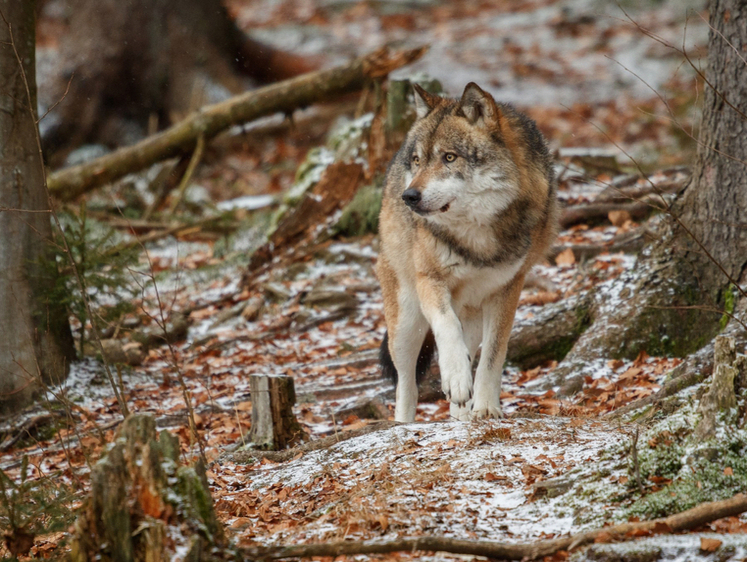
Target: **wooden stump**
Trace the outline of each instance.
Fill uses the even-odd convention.
[[[252,375],[250,379],[250,387],[252,403],[252,415],[251,440],[256,448],[274,450],[282,449],[301,436],[302,430],[293,413],[292,408],[296,398],[293,378],[285,375],[276,376]]]
[[[117,438],[107,453],[94,467],[91,474],[91,493],[75,524],[69,558],[73,562],[148,562],[180,558],[196,562],[213,560],[213,553],[227,546],[222,527],[216,516],[204,468],[200,462],[192,466],[181,465],[178,439],[165,430],[157,435],[154,418],[146,415],[132,415],[125,420],[118,432]]]

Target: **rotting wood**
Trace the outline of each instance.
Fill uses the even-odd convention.
[[[392,53],[384,48],[339,67],[313,72],[248,92],[220,103],[204,107],[173,126],[132,146],[123,148],[90,162],[64,169],[51,174],[47,180],[50,193],[62,201],[70,201],[95,188],[169,158],[193,151],[201,135],[206,142],[231,126],[254,120],[260,117],[280,112],[289,113],[296,109],[342,94],[358,90],[370,80],[382,78],[391,72],[420,58],[427,51],[426,47]]]
[[[364,554],[378,554],[403,551],[423,551],[473,555],[505,560],[532,560],[552,555],[560,551],[569,551],[593,542],[609,542],[621,538],[651,534],[673,533],[696,528],[711,521],[725,517],[735,516],[747,511],[747,495],[740,493],[726,500],[705,503],[675,515],[650,521],[624,523],[558,539],[544,540],[531,543],[515,544],[492,541],[466,540],[429,536],[396,539],[389,541],[349,541],[303,545],[275,546],[243,549],[244,558],[255,560],[268,560],[288,558],[306,558],[316,556],[332,556]]]
[[[278,251],[286,249],[302,238],[303,234],[311,228],[315,228],[352,199],[363,177],[363,167],[356,163],[349,164],[338,162],[327,167],[319,181],[283,219],[265,244],[256,250],[252,256],[242,283],[245,286],[250,285],[268,266],[275,265],[272,261]]]
[[[256,448],[275,450],[283,449],[301,436],[302,430],[292,411],[296,398],[293,378],[286,375],[271,376],[265,375],[251,375],[250,382],[252,410],[251,441]]]

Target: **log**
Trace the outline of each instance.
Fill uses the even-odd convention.
[[[704,524],[724,517],[735,516],[747,511],[747,495],[740,493],[727,500],[705,503],[678,514],[650,521],[626,523],[594,530],[558,539],[543,540],[532,543],[508,543],[493,541],[468,540],[429,536],[396,539],[389,541],[346,541],[330,543],[249,548],[242,551],[247,560],[273,560],[287,558],[306,558],[316,556],[330,556],[386,553],[404,551],[412,552],[416,551],[445,552],[457,554],[465,554],[503,560],[532,560],[552,555],[560,551],[568,551],[593,542],[607,542],[626,537],[658,533],[673,533],[696,528]]]
[[[192,152],[201,136],[207,141],[232,126],[279,112],[291,113],[295,109],[360,89],[370,80],[382,78],[394,70],[420,58],[428,49],[422,47],[417,49],[393,52],[383,49],[335,68],[313,72],[261,88],[200,109],[175,125],[132,146],[125,147],[95,160],[55,172],[46,179],[51,195],[63,201],[70,201],[95,188],[169,158]]]
[[[293,378],[285,375],[274,376],[260,375],[250,375],[250,387],[252,406],[251,440],[255,448],[266,450],[278,450],[283,449],[301,436],[302,430],[293,413],[292,408],[296,399]]]

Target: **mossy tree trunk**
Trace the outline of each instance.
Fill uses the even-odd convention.
[[[44,174],[37,144],[35,68],[35,1],[0,0],[0,86],[0,412],[17,409],[27,404],[41,386],[41,382],[56,383],[65,379],[74,351],[65,307],[50,301],[56,268],[51,252],[51,227],[48,198],[44,186]]]
[[[632,359],[643,349],[651,355],[687,356],[707,343],[729,322],[730,314],[738,312],[737,301],[742,293],[733,285],[744,284],[747,277],[747,224],[744,219],[747,206],[747,72],[744,53],[747,48],[747,4],[738,0],[713,0],[710,4],[710,33],[706,92],[703,110],[702,132],[692,178],[671,209],[672,213],[658,222],[656,242],[643,251],[635,267],[619,278],[605,283],[595,292],[589,312],[593,324],[581,335],[556,371],[554,383],[561,384],[572,374],[589,374],[611,357]]]

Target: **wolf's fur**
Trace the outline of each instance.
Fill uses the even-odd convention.
[[[432,96],[416,86],[415,98],[418,118],[390,166],[380,216],[381,249],[377,269],[382,288],[388,332],[381,349],[382,366],[397,373],[395,420],[414,421],[417,398],[416,374],[429,359],[425,338],[431,330],[438,349],[443,391],[452,403],[452,415],[460,419],[502,416],[500,404],[501,377],[507,344],[525,274],[544,254],[556,233],[556,184],[546,144],[533,121],[507,104],[497,104],[489,94],[470,82],[459,101]],[[482,351],[473,381],[472,361],[481,343]]]

